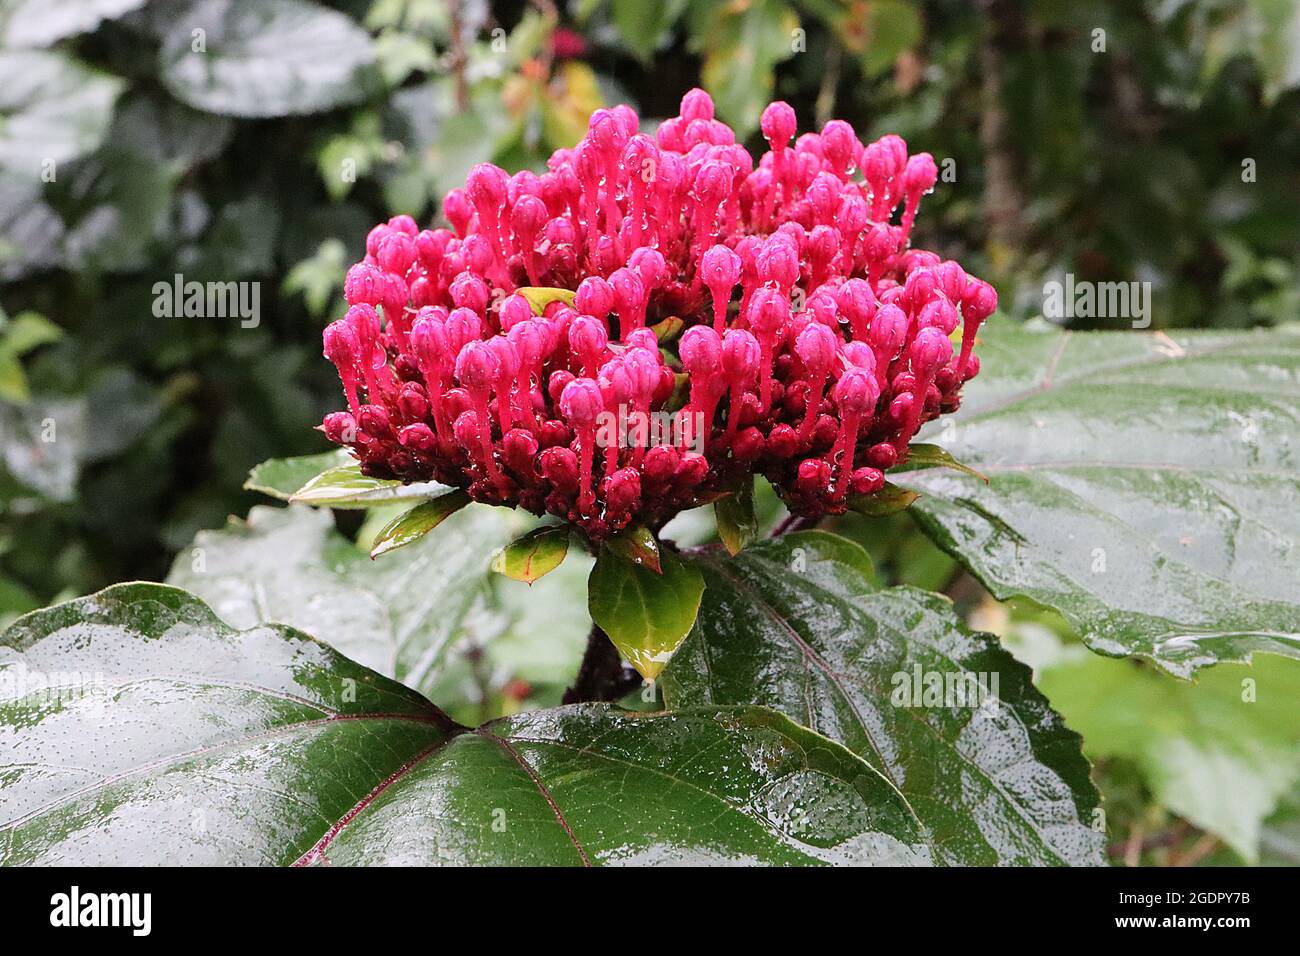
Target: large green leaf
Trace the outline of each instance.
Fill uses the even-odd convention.
[[[917,862],[926,856],[916,821],[888,782],[850,752],[772,712],[754,708],[718,708],[675,714],[633,715],[595,704],[529,714],[468,730],[409,690],[352,662],[301,632],[275,625],[235,631],[184,590],[151,584],[128,584],[23,617],[0,638],[0,679],[15,686],[0,702],[0,862],[8,864],[488,864]],[[81,684],[64,681],[54,694],[42,680],[53,674],[94,676]]]
[[[102,21],[115,19],[144,5],[147,0],[58,0],[57,4],[44,0],[13,0],[5,11],[0,11],[0,36],[4,45],[13,48],[47,46],[61,39],[94,30]]]
[[[160,57],[162,81],[179,100],[207,112],[244,117],[273,117],[320,112],[359,101],[382,87],[369,34],[346,15],[303,0],[194,0],[165,7],[158,15],[166,21],[154,23],[163,40]]]
[[[697,626],[662,676],[664,700],[672,708],[747,702],[775,708],[856,752],[896,784],[925,828],[935,861],[950,864],[1094,864],[1103,862],[1098,800],[1077,735],[1068,729],[1031,684],[1029,669],[999,648],[992,638],[963,629],[945,598],[910,588],[876,589],[866,553],[855,543],[821,532],[802,532],[754,545],[730,561],[716,551],[699,552],[693,561],[707,580]],[[911,696],[916,682],[953,682],[953,694],[939,701]],[[990,694],[973,694],[975,680]]]
[[[1051,702],[1084,737],[1086,751],[1092,758],[1127,758],[1142,768],[1148,788],[1160,804],[1219,837],[1251,863],[1258,860],[1264,823],[1284,796],[1300,783],[1300,664],[1270,655],[1256,655],[1252,666],[1225,664],[1202,673],[1195,685],[1175,680],[1148,667],[1087,654],[1075,645],[1080,654],[1066,657],[1043,669],[1038,683]]]
[[[994,325],[981,346],[982,372],[968,387],[963,408],[937,431],[937,442],[961,461],[989,476],[989,484],[943,468],[900,474],[896,480],[924,493],[912,510],[932,538],[965,564],[999,599],[1021,594],[1060,610],[1093,649],[1109,655],[1143,655],[1178,676],[1221,660],[1240,661],[1259,649],[1300,657],[1300,329],[1240,334],[1051,333]]]
[[[93,151],[103,140],[111,122],[113,106],[124,85],[122,80],[93,70],[59,52],[0,50],[0,176],[39,181],[48,173],[59,175],[58,165]]]
[[[430,695],[436,692],[449,651],[464,637],[491,638],[507,623],[493,605],[488,587],[488,566],[495,549],[508,541],[512,530],[503,511],[477,505],[453,514],[429,537],[375,560],[335,530],[329,512],[299,508],[254,507],[246,523],[234,519],[224,530],[199,532],[192,546],[179,554],[167,580],[200,596],[229,624],[242,629],[270,621],[291,625],[315,636],[368,667]]]

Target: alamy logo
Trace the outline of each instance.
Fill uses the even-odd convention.
[[[1047,319],[1059,322],[1067,319],[1082,318],[1114,318],[1129,319],[1133,329],[1145,329],[1151,325],[1151,282],[1106,282],[1076,281],[1074,273],[1067,273],[1064,282],[1049,280],[1043,284],[1043,314]]]
[[[215,282],[185,281],[182,274],[176,273],[172,283],[159,281],[153,285],[153,316],[160,318],[219,318],[238,317],[242,328],[256,328],[260,323],[260,282]]]
[[[925,671],[918,662],[911,671],[898,671],[892,675],[891,703],[897,708],[924,708],[977,709],[991,715],[997,714],[1000,677],[999,672],[943,671]]]
[[[151,931],[151,893],[81,893],[78,886],[73,885],[69,893],[57,893],[52,896],[50,922],[53,927],[131,927],[134,936],[148,936]]]

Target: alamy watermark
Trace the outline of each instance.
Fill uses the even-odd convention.
[[[892,676],[891,704],[898,708],[937,708],[978,710],[991,715],[998,711],[1000,676],[998,672],[989,672],[926,670],[918,663],[909,671],[897,671]]]
[[[1073,273],[1066,273],[1064,282],[1057,280],[1046,281],[1043,286],[1043,314],[1047,319],[1058,322],[1076,318],[1117,318],[1129,320],[1133,329],[1147,329],[1151,324],[1151,281],[1140,281],[1093,282],[1076,280]]]
[[[616,411],[602,410],[596,417],[595,445],[604,449],[614,447],[622,448],[635,447],[648,448],[660,445],[674,446],[689,452],[703,454],[706,429],[703,412],[644,411],[621,404]]]
[[[176,273],[172,282],[161,281],[154,284],[152,291],[154,298],[152,312],[156,318],[239,318],[241,328],[256,328],[260,323],[260,282],[254,281],[202,282],[185,280],[182,274]]]
[[[103,675],[97,672],[69,671],[42,671],[29,669],[22,660],[0,670],[0,702],[19,699],[38,700],[48,703],[64,703],[91,697],[101,700],[107,693],[107,684]]]

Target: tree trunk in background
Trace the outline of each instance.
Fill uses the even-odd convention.
[[[981,0],[980,7],[984,14],[979,53],[982,109],[980,139],[983,152],[985,188],[983,198],[984,211],[988,225],[988,242],[995,261],[1002,259],[1009,263],[1019,259],[1025,244],[1027,230],[1022,217],[1025,202],[1019,184],[1019,170],[1015,151],[1010,141],[1007,115],[1003,101],[1007,53],[1024,47],[1024,24],[1015,0]]]

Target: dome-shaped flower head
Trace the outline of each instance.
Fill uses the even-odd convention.
[[[623,105],[593,113],[583,140],[550,156],[545,172],[514,173],[482,163],[441,204],[448,227],[421,228],[408,216],[393,217],[367,234],[364,258],[348,269],[343,286],[349,312],[324,330],[324,355],[337,367],[346,405],[321,423],[327,438],[352,450],[365,474],[411,482],[432,480],[464,489],[472,499],[556,515],[597,542],[635,523],[656,529],[678,512],[712,500],[759,473],[771,481],[793,512],[811,517],[845,510],[852,496],[876,492],[926,421],[959,405],[963,383],[979,371],[975,332],[996,308],[995,290],[951,261],[911,245],[912,222],[938,179],[934,160],[891,134],[865,144],[849,124],[836,120],[801,136],[793,108],[779,101],[763,110],[760,126],[768,151],[753,157],[715,113],[709,94],[693,89],[652,137],[639,131],[636,114]],[[601,415],[661,417],[669,427],[633,429],[608,442]]]

